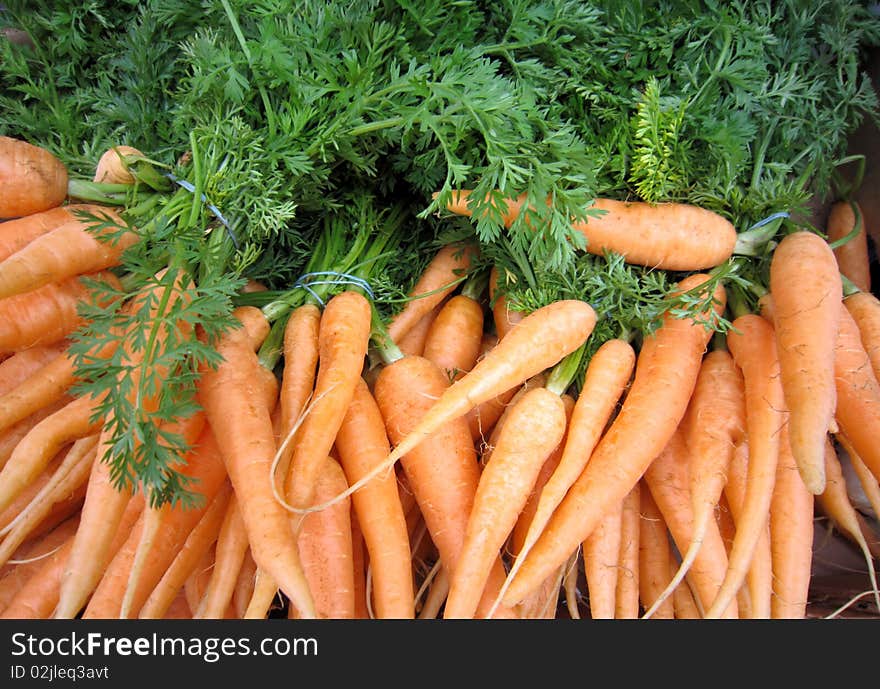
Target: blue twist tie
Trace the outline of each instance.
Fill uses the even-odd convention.
[[[300,287],[306,290],[310,294],[324,307],[326,304],[314,290],[309,286],[314,285],[325,285],[352,284],[361,288],[368,296],[372,300],[376,299],[368,282],[359,276],[333,271],[317,271],[304,274],[294,283],[294,287]],[[336,279],[324,280],[315,280],[311,278],[322,277],[323,276],[331,276]]]
[[[225,227],[236,249],[240,248],[237,238],[230,225],[227,220],[216,206],[208,202],[206,195],[203,192],[200,197],[210,211]],[[166,173],[165,176],[178,185],[191,193],[195,193],[195,186],[189,181],[181,179],[170,173]]]
[[[757,222],[750,227],[749,230],[758,228],[768,224],[773,221],[777,219],[784,218],[790,218],[790,213],[784,211],[774,213],[767,217]]]

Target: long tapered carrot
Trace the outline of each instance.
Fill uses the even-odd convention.
[[[658,606],[654,605],[670,579],[670,569],[674,566],[671,560],[668,530],[661,513],[649,491],[641,480],[642,488],[640,492],[639,579],[639,597],[644,610],[656,608],[651,619],[674,619],[674,595],[661,602]]]
[[[0,224],[0,261],[17,252],[34,239],[55,229],[63,224],[81,218],[77,215],[78,211],[93,214],[100,212],[104,207],[94,204],[71,204],[56,207],[40,212],[5,221]],[[83,221],[85,226],[91,221]]]
[[[847,310],[843,309],[839,322],[834,357],[834,370],[837,399],[835,418],[840,430],[846,437],[859,457],[870,470],[874,477],[880,480],[880,444],[877,440],[880,429],[880,382],[874,373],[867,353],[862,343],[857,323]]]
[[[614,619],[616,611],[616,595],[618,578],[620,574],[619,563],[620,547],[622,535],[622,502],[609,508],[599,524],[582,543],[583,563],[589,603],[590,619]]]
[[[813,564],[813,535],[814,495],[805,487],[788,442],[788,428],[786,424],[781,428],[776,478],[770,509],[770,534],[773,580],[773,597],[771,603],[771,618],[776,619],[805,619]]]
[[[43,211],[61,205],[67,196],[68,178],[67,168],[60,159],[44,147],[14,137],[0,136],[0,186],[3,190],[3,194],[0,198],[0,219],[20,217]]]
[[[349,511],[349,516],[351,525],[352,559],[354,595],[354,619],[374,619],[371,591],[372,587],[371,574],[364,536],[356,513],[352,505]]]
[[[388,325],[388,336],[396,343],[429,312],[455,289],[472,263],[477,254],[477,247],[472,244],[450,244],[440,248],[423,271],[409,293],[410,299],[401,311],[394,315]]]
[[[161,618],[183,587],[185,582],[203,556],[214,543],[219,533],[226,510],[233,493],[231,483],[226,480],[201,515],[195,525],[186,537],[185,541],[141,607],[137,617],[141,619],[152,619]]]
[[[81,273],[72,276],[52,281],[37,287],[32,291],[0,299],[0,352],[13,352],[34,346],[51,344],[67,337],[84,322],[78,308],[85,302],[97,299],[83,280]],[[91,273],[85,276],[117,288],[120,284],[118,278],[112,273],[106,271]]]
[[[34,239],[18,251],[0,262],[0,299],[31,291],[49,284],[84,274],[96,273],[118,265],[123,251],[138,240],[137,233],[126,230],[112,238],[105,232],[93,233],[85,229],[81,220],[72,220]],[[115,227],[125,227],[124,221],[110,208],[102,210],[98,213]]]
[[[840,200],[831,204],[826,224],[826,233],[830,244],[847,237],[845,242],[833,249],[841,273],[854,283],[861,291],[871,292],[871,273],[867,234],[864,222],[864,215],[858,202],[851,200]]]
[[[644,475],[644,480],[664,518],[676,547],[680,553],[687,551],[694,538],[694,520],[692,500],[690,493],[690,473],[691,463],[690,452],[685,441],[683,432],[680,427],[673,435],[666,447],[650,465]],[[688,572],[687,578],[694,595],[703,610],[707,609],[718,593],[728,568],[728,556],[717,522],[713,519],[708,526],[694,562]],[[739,615],[736,599],[728,602],[719,616],[734,619]]]
[[[0,363],[0,395],[5,395],[16,388],[38,371],[48,364],[64,351],[69,344],[65,339],[48,345],[31,347],[22,350],[12,355]]]
[[[416,324],[409,329],[396,343],[401,352],[405,355],[416,355],[421,356],[424,351],[425,342],[432,323],[443,306],[447,302],[443,301],[436,305],[432,310],[421,317]]]
[[[702,357],[710,337],[710,331],[701,323],[667,314],[659,328],[646,338],[637,360],[634,378],[620,411],[595,448],[584,470],[562,501],[518,573],[511,582],[504,600],[509,603],[518,601],[566,559],[597,525],[609,508],[622,500],[643,474],[646,468],[665,447],[684,415],[697,378]],[[704,274],[695,274],[681,280],[678,290],[698,289],[709,278]],[[720,284],[713,294],[716,311],[723,309],[727,299]],[[525,319],[499,345],[523,330]]]
[[[363,535],[371,569],[372,597],[375,616],[379,618],[413,618],[415,614],[411,556],[405,514],[400,500],[396,472],[392,469],[369,482],[351,496],[353,508]],[[335,447],[349,483],[353,483],[367,473],[391,451],[381,412],[365,381],[361,379],[355,388],[354,395],[335,439]]]
[[[661,203],[631,202],[597,198],[588,210],[603,213],[571,224],[586,238],[586,251],[601,256],[607,251],[623,255],[627,262],[666,270],[695,271],[715,267],[730,257],[735,247],[737,233],[732,223],[722,216],[698,206],[681,203]],[[469,204],[470,190],[455,191],[447,209],[460,215],[471,216]],[[523,210],[525,196],[505,200],[504,224],[509,228]]]
[[[484,324],[483,309],[482,305],[472,297],[462,294],[458,294],[451,297],[440,310],[432,323],[426,336],[422,355],[438,364],[449,375],[451,380],[457,379],[472,369],[480,354]]]
[[[307,514],[303,519],[298,538],[301,560],[314,598],[318,619],[354,619],[356,615],[356,605],[350,499],[346,499],[332,505],[324,510]],[[332,457],[327,457],[320,470],[315,490],[316,499],[324,501],[345,490],[348,484],[341,466]],[[289,616],[296,617],[296,609],[290,609]]]
[[[461,416],[454,416],[406,452],[401,458],[401,464],[431,539],[435,545],[444,569],[454,573],[461,550],[480,475],[475,448],[465,421]],[[374,395],[384,421],[389,440],[395,444],[410,436],[443,395],[450,389],[449,380],[435,364],[422,357],[404,357],[384,367],[375,381]],[[478,614],[484,614],[495,599],[488,597],[498,591],[504,577],[502,563],[498,556],[488,588],[489,596],[484,595]],[[374,469],[366,475],[384,473]]]
[[[286,502],[295,508],[304,509],[310,507],[321,466],[329,453],[363,370],[370,339],[372,311],[369,301],[358,292],[345,291],[332,297],[324,307],[319,330],[319,360],[312,401],[297,433],[297,441],[292,454],[285,483]]]
[[[871,292],[856,292],[845,297],[843,301],[844,306],[857,324],[862,344],[869,358],[875,376],[880,380],[880,300]]]
[[[619,570],[615,595],[615,619],[638,619],[640,614],[639,595],[639,581],[641,575],[639,565],[640,507],[640,496],[641,484],[637,483],[623,501],[621,513],[621,538],[618,564]]]
[[[256,564],[248,548],[237,579],[234,587],[232,604],[235,610],[237,619],[245,619],[248,604],[253,594],[255,587],[257,569]]]
[[[658,606],[680,583],[695,560],[706,530],[714,518],[714,513],[727,479],[727,471],[734,448],[745,434],[745,406],[743,377],[731,354],[722,348],[708,352],[703,360],[694,391],[682,424],[684,434],[690,453],[690,489],[693,506],[694,534],[691,542],[683,556],[677,573],[653,605]],[[652,608],[644,613],[648,618],[654,613]]]
[[[60,410],[73,400],[68,396],[64,396],[55,402],[45,406],[0,432],[0,470],[4,467],[9,460],[17,446],[32,429],[40,422],[50,415]]]
[[[731,546],[735,536],[735,523],[724,493],[719,500],[714,517],[720,532],[729,557]],[[738,610],[739,619],[750,619],[754,617],[752,610],[750,586],[744,584],[738,589],[736,598]],[[752,572],[758,555],[758,550],[756,547],[747,581]],[[772,596],[772,586],[768,598],[768,610],[769,608],[769,601]],[[769,535],[768,537],[768,552],[769,554]],[[768,554],[768,561],[771,559]]]
[[[239,500],[253,556],[259,567],[271,575],[297,608],[301,617],[315,617],[314,604],[302,568],[294,534],[290,527],[290,514],[277,499],[272,488],[271,468],[278,446],[266,398],[267,370],[260,365],[253,343],[244,328],[225,333],[216,347],[224,360],[216,369],[205,371],[200,380],[200,398],[221,449],[223,459]],[[233,312],[239,320],[248,319],[264,324],[263,339],[268,333],[268,323],[260,310],[253,307],[240,307]]]
[[[817,234],[807,231],[799,231],[785,236],[774,250],[770,268],[770,293],[773,300],[774,328],[785,403],[789,411],[790,437],[791,448],[807,487],[813,494],[821,493],[824,487],[824,437],[832,424],[836,402],[834,378],[834,351],[839,320],[842,312],[842,281],[834,254],[827,242]]]
[[[745,395],[746,429],[749,450],[748,479],[746,490],[736,523],[737,530],[730,552],[727,572],[717,596],[706,611],[706,617],[718,617],[735,597],[749,570],[750,563],[762,531],[766,526],[775,482],[779,451],[779,431],[785,420],[786,403],[780,373],[780,364],[773,325],[757,314],[745,314],[734,319],[733,328],[727,335],[728,346],[737,364],[743,373]]]
[[[768,517],[760,531],[749,566],[746,581],[740,590],[744,588],[748,591],[748,611],[741,611],[741,617],[746,616],[750,619],[771,619],[772,585],[772,560]],[[730,513],[733,524],[732,537],[728,546],[729,552],[735,536],[737,522],[740,518],[749,480],[749,445],[746,439],[736,445],[728,470],[728,479],[724,488],[723,499]]]
[[[444,611],[444,618],[469,618],[475,615],[493,564],[499,556],[500,549],[511,533],[518,517],[528,498],[543,464],[562,439],[567,425],[565,406],[560,396],[546,388],[530,389],[513,407],[488,461],[482,471],[469,518],[463,544],[455,568],[451,570],[450,587]]]
[[[232,601],[235,585],[248,548],[247,534],[237,500],[234,495],[229,503],[216,541],[215,560],[207,587],[198,607],[193,613],[193,617],[199,619],[222,619]]]
[[[581,389],[572,412],[563,452],[558,465],[541,492],[534,514],[524,541],[509,572],[508,579],[512,580],[568,490],[584,469],[631,377],[636,358],[634,349],[626,340],[612,339],[603,343],[593,355],[587,368]]]

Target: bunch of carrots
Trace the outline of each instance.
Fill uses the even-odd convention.
[[[370,291],[355,281],[315,299],[290,302],[278,320],[252,304],[235,306],[233,326],[216,341],[217,360],[193,379],[199,406],[186,418],[156,420],[156,438],[182,437],[187,448],[175,465],[201,497],[195,504],[153,501],[144,484],[121,482],[106,459],[114,439],[98,398],[76,394],[77,370],[71,343],[88,312],[81,306],[112,297],[122,254],[134,239],[112,206],[71,202],[64,165],[35,145],[0,138],[0,460],[0,616],[7,618],[555,618],[561,614],[599,618],[804,618],[809,604],[815,510],[823,512],[865,555],[878,612],[880,596],[873,571],[880,540],[848,494],[843,467],[852,466],[876,515],[880,510],[880,303],[870,290],[866,239],[857,204],[844,200],[835,206],[825,236],[804,229],[787,233],[769,248],[769,281],[745,301],[726,286],[717,269],[737,257],[738,235],[729,221],[695,206],[597,201],[604,214],[579,225],[591,253],[616,252],[629,262],[680,275],[670,299],[692,296],[705,306],[697,316],[668,308],[653,331],[593,342],[602,315],[584,300],[565,295],[530,312],[511,309],[496,267],[488,271],[478,241],[451,242],[436,252],[411,287],[409,300],[386,323],[378,319]],[[199,324],[118,338],[118,350],[90,352],[95,359],[137,373],[143,339],[206,338]],[[172,314],[186,276],[170,269],[120,309],[145,307]],[[94,180],[118,185],[129,182],[120,146],[99,161]],[[479,212],[465,190],[446,204],[453,215]],[[161,389],[134,402],[148,415],[160,407]],[[280,367],[262,355],[275,336],[280,339]],[[509,200],[504,222],[516,222],[523,204]],[[709,326],[725,313],[731,322],[725,333]]]

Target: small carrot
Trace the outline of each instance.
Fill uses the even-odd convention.
[[[590,619],[614,619],[616,612],[616,592],[620,573],[619,564],[622,536],[622,502],[609,508],[599,524],[582,543],[583,563],[589,603]]]
[[[788,428],[785,424],[781,429],[777,472],[769,516],[773,580],[773,596],[771,606],[771,618],[776,619],[805,619],[813,562],[813,533],[814,495],[807,489],[800,475],[788,441]]]
[[[5,298],[31,291],[53,282],[58,282],[75,276],[103,271],[118,265],[123,251],[138,240],[138,234],[129,230],[125,231],[118,237],[110,236],[108,232],[96,233],[85,230],[80,219],[66,223],[34,239],[20,250],[0,262],[0,298]],[[100,212],[115,227],[125,227],[124,222],[110,208]]]
[[[392,469],[369,482],[351,496],[353,509],[363,536],[371,567],[372,598],[376,617],[409,619],[415,616],[411,556],[405,515],[400,498],[396,473]],[[353,483],[367,473],[391,451],[381,412],[365,381],[361,379],[356,386],[353,398],[335,439],[335,446],[348,482]]]
[[[229,503],[216,542],[215,561],[206,589],[198,607],[192,615],[197,619],[222,619],[232,600],[236,582],[248,549],[247,534],[235,496],[233,495]]]
[[[0,363],[0,395],[5,395],[19,386],[62,353],[70,343],[65,339],[52,344],[26,348],[14,354]]]
[[[838,432],[834,437],[846,453],[850,465],[867,502],[874,514],[880,514],[880,485],[877,478],[863,461],[851,442],[844,433]]]
[[[499,283],[502,274],[496,265],[490,271],[489,296],[493,323],[498,339],[502,338],[518,323],[526,316],[524,312],[512,310],[506,297],[499,289]]]
[[[864,224],[864,215],[858,202],[853,200],[839,200],[831,204],[826,224],[826,235],[830,244],[846,239],[846,241],[832,249],[841,273],[854,283],[863,292],[871,292],[871,276],[867,234]]]
[[[298,536],[300,555],[314,600],[317,617],[323,619],[355,619],[355,589],[350,499],[345,499],[321,511],[307,514],[303,519]],[[322,502],[346,490],[348,484],[341,466],[328,456],[319,471],[314,497]],[[290,608],[289,617],[296,618],[296,609]]]
[[[565,405],[560,396],[546,388],[538,387],[530,390],[514,405],[480,477],[459,557],[451,573],[449,594],[444,612],[444,618],[470,618],[475,615],[493,564],[499,556],[501,547],[510,535],[518,517],[525,504],[546,459],[563,438],[566,425]]]
[[[660,327],[646,338],[636,363],[635,376],[618,415],[598,443],[581,475],[571,487],[510,585],[505,598],[508,603],[517,602],[567,558],[598,524],[608,509],[622,500],[669,441],[684,414],[695,384],[703,354],[711,334],[701,323],[666,314]],[[681,280],[678,290],[698,289],[707,279],[706,274],[695,274]],[[716,309],[723,309],[727,299],[720,284],[713,294]],[[499,345],[525,329],[525,319]]]
[[[587,211],[600,211],[599,215],[592,215],[585,221],[575,221],[571,224],[586,240],[586,251],[601,256],[607,251],[624,256],[627,262],[659,269],[682,271],[697,271],[714,267],[731,257],[738,236],[732,223],[720,215],[698,206],[681,203],[664,203],[652,204],[636,201],[621,201],[601,198],[595,200]],[[469,202],[470,190],[455,191],[447,209],[460,215],[471,216],[472,211]],[[522,211],[526,197],[522,196],[505,200],[504,225],[510,227]]]
[[[640,505],[640,483],[637,483],[623,501],[621,513],[621,538],[618,564],[619,570],[615,595],[615,619],[638,619],[640,611],[639,600],[639,581],[641,576],[639,567]]]
[[[770,266],[770,292],[773,300],[774,326],[784,399],[789,415],[791,448],[807,488],[815,495],[824,490],[824,438],[832,424],[836,401],[834,378],[834,349],[842,308],[842,281],[833,251],[823,238],[811,231],[798,231],[785,236],[774,250]]]
[[[106,208],[95,204],[71,204],[56,207],[40,212],[9,220],[0,223],[0,261],[17,252],[34,239],[53,230],[61,225],[74,220],[81,219],[77,212],[95,215]]]
[[[143,152],[133,147],[125,145],[116,145],[107,149],[99,158],[93,176],[93,181],[98,183],[113,184],[134,184],[136,180],[128,168],[126,157],[130,156],[143,157]]]
[[[421,356],[424,351],[425,342],[431,325],[446,301],[443,301],[438,304],[429,312],[422,316],[416,324],[397,342],[397,346],[404,355],[414,355]]]
[[[234,587],[232,603],[236,614],[236,618],[241,619],[245,619],[248,604],[253,594],[255,587],[257,569],[256,564],[248,548],[237,579]]]
[[[749,566],[762,532],[766,527],[775,482],[779,451],[779,431],[785,420],[785,403],[774,329],[764,318],[755,314],[744,314],[734,319],[731,330],[727,336],[728,346],[738,366],[743,371],[746,417],[746,433],[749,447],[748,480],[739,516],[736,520],[737,531],[730,553],[727,571],[716,599],[706,611],[706,617],[718,617],[734,599],[749,570]]]
[[[852,445],[855,452],[876,478],[880,479],[880,443],[876,442],[880,431],[880,382],[874,374],[869,357],[862,343],[857,323],[846,309],[842,309],[838,330],[836,334],[836,346],[834,356],[834,370],[837,399],[835,418],[840,430]]]
[[[210,424],[215,433],[230,477],[240,504],[253,556],[259,568],[271,575],[297,608],[301,617],[315,617],[314,604],[305,578],[288,512],[275,497],[270,469],[278,448],[266,398],[266,387],[275,379],[271,372],[261,366],[246,328],[226,332],[216,347],[224,360],[216,369],[205,371],[200,379],[200,398]],[[269,325],[261,311],[253,307],[239,307],[233,313],[239,320],[250,319],[263,326],[262,338],[268,334]]]
[[[507,406],[519,388],[515,386],[501,394],[470,409],[465,415],[471,432],[472,439],[477,443],[485,442],[492,432],[495,424],[502,415]],[[484,333],[480,352],[477,361],[481,360],[498,342],[498,336],[492,333]]]
[[[23,140],[0,135],[0,188],[4,189],[0,202],[0,219],[26,216],[60,206],[67,196],[68,176],[67,169],[60,159],[46,149]]]
[[[874,294],[867,292],[856,292],[845,297],[843,301],[844,306],[858,326],[861,342],[869,358],[875,376],[880,380],[880,300]]]
[[[425,340],[422,355],[435,363],[450,376],[450,380],[456,380],[472,369],[480,354],[484,324],[483,307],[474,297],[464,294],[458,294],[453,296],[444,304],[431,324]]]
[[[434,256],[423,271],[409,293],[409,299],[403,309],[392,317],[388,325],[388,336],[396,343],[428,313],[456,288],[477,255],[477,247],[472,244],[449,244],[441,248]]]
[[[639,574],[639,596],[643,610],[652,609],[670,579],[670,572],[675,566],[670,556],[670,547],[667,527],[661,513],[649,491],[642,482],[640,493]],[[660,603],[655,609],[651,619],[673,619],[675,614],[673,604],[675,592],[672,596]]]
[[[36,346],[53,344],[66,338],[84,323],[78,307],[85,302],[96,301],[95,296],[78,274],[57,281],[47,282],[31,291],[0,299],[0,351],[9,353]],[[119,280],[111,273],[105,271],[88,275],[88,277],[118,288]],[[101,305],[107,305],[108,301],[100,301]]]

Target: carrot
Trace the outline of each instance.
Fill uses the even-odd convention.
[[[79,219],[85,224],[91,224],[81,220],[77,213],[83,212],[95,215],[107,208],[94,204],[70,204],[10,220],[0,223],[0,261],[17,252],[36,238],[51,231],[65,223]]]
[[[117,228],[128,227],[116,212],[107,207],[96,214],[100,221],[110,223],[112,228],[93,231],[84,228],[90,226],[78,219],[67,222],[46,233],[35,238],[15,253],[0,261],[0,299],[34,290],[51,282],[57,282],[79,275],[98,272],[118,265],[123,251],[138,240],[138,235],[129,229],[121,231],[118,236],[111,234]]]
[[[480,471],[475,449],[465,421],[461,416],[451,415],[446,421],[401,456],[401,464],[431,539],[436,546],[443,568],[450,573],[454,572],[463,547],[467,526],[480,478]],[[451,387],[448,379],[434,363],[422,357],[403,357],[384,367],[375,381],[374,396],[384,421],[389,440],[399,448],[404,439],[411,437]],[[479,613],[485,613],[503,579],[501,560],[498,556]],[[412,554],[417,557],[417,548],[411,545]],[[376,465],[387,471],[388,463]],[[365,475],[380,473],[376,468]],[[464,378],[452,385],[463,384]],[[351,485],[357,486],[362,479]]]
[[[644,610],[652,609],[670,578],[670,569],[675,567],[670,555],[670,547],[667,527],[661,513],[648,489],[643,487],[640,491],[639,573],[639,597]],[[660,603],[652,614],[652,619],[674,619],[673,596]]]
[[[819,510],[827,516],[839,530],[850,538],[860,549],[865,558],[870,581],[874,592],[875,605],[880,613],[880,600],[873,555],[860,522],[858,513],[851,502],[847,488],[842,466],[830,436],[826,441],[826,490],[816,498],[816,504]]]
[[[615,596],[615,619],[638,619],[640,611],[639,602],[639,581],[640,577],[639,560],[640,485],[638,482],[624,500],[621,513],[621,537],[619,561],[619,570]]]
[[[834,254],[826,241],[814,232],[799,231],[785,236],[774,250],[770,267],[770,291],[773,301],[774,325],[784,398],[789,414],[791,448],[806,486],[815,496],[824,490],[824,438],[832,423],[835,409],[834,350],[842,306],[842,282]]]
[[[880,488],[877,477],[873,474],[868,466],[864,463],[851,442],[844,433],[837,433],[835,437],[848,456],[849,462],[858,482],[867,501],[873,511],[874,515],[880,514]]]
[[[506,296],[499,289],[501,274],[498,266],[493,266],[490,271],[489,292],[490,304],[492,312],[493,322],[498,339],[502,338],[518,323],[524,318],[525,312],[511,310]]]
[[[614,619],[616,612],[616,593],[620,574],[619,561],[622,538],[622,502],[608,510],[598,525],[582,543],[583,563],[589,603],[590,619]]]
[[[575,547],[589,536],[611,506],[622,500],[669,441],[685,412],[697,378],[703,354],[711,334],[701,323],[666,314],[660,327],[645,339],[637,361],[634,378],[619,413],[597,444],[585,468],[560,504],[516,576],[512,580],[504,600],[510,604],[520,600],[568,557]],[[708,277],[703,274],[695,274],[682,280],[677,287],[682,291],[700,287]],[[722,309],[727,300],[720,284],[714,293],[717,309]],[[499,345],[525,329],[525,319]]]
[[[454,290],[463,275],[470,267],[477,254],[477,247],[472,244],[448,244],[439,250],[424,269],[409,293],[409,299],[403,309],[392,317],[388,325],[387,332],[392,341],[396,343],[439,303]]]
[[[691,461],[690,452],[685,441],[683,430],[679,427],[663,450],[650,465],[644,475],[645,483],[661,513],[679,553],[687,552],[694,538],[694,525],[693,502],[690,492],[691,481],[690,477]],[[706,529],[702,544],[687,575],[689,584],[700,608],[704,611],[718,594],[728,567],[728,556],[717,522],[713,518]],[[727,602],[720,616],[737,619],[738,609],[735,599]]]
[[[607,251],[623,255],[628,263],[675,271],[698,271],[716,266],[731,257],[737,238],[736,228],[726,218],[701,207],[680,203],[653,203],[599,199],[595,200],[587,212],[600,211],[601,215],[591,216],[585,221],[575,221],[571,224],[586,240],[585,251],[601,256]],[[470,190],[463,190],[454,193],[447,209],[460,215],[471,216],[469,201]],[[505,226],[510,227],[520,214],[525,201],[525,195],[505,200],[506,210],[503,216]]]
[[[352,506],[362,532],[370,562],[373,602],[376,618],[414,618],[414,597],[410,549],[405,515],[399,494],[396,474],[392,469],[369,482],[352,495]],[[390,452],[390,446],[381,412],[365,381],[361,379],[355,387],[354,395],[335,439],[335,446],[348,483],[355,483]]]
[[[871,276],[867,234],[864,224],[864,215],[858,202],[851,200],[840,200],[831,204],[826,225],[826,233],[829,243],[833,244],[851,235],[844,243],[832,249],[841,273],[855,284],[863,292],[871,292]]]
[[[880,300],[874,294],[867,292],[856,292],[845,297],[843,301],[844,306],[858,326],[861,342],[869,358],[875,376],[880,380]]]
[[[405,334],[400,339],[396,344],[400,350],[405,355],[416,355],[421,356],[424,351],[425,342],[431,325],[439,312],[446,302],[446,300],[438,304],[429,312],[422,316],[416,324]]]
[[[808,491],[800,475],[788,442],[788,425],[781,428],[776,479],[770,509],[770,538],[772,558],[773,592],[770,615],[774,619],[805,619],[813,560],[813,534],[814,495]]]
[[[546,459],[563,438],[566,425],[565,405],[560,396],[546,388],[537,387],[530,390],[513,406],[486,465],[481,474],[458,560],[451,572],[449,592],[443,618],[470,618],[475,615],[493,563],[499,556],[500,549],[511,533],[518,517],[525,504]]]
[[[232,603],[235,610],[236,618],[240,619],[244,619],[248,604],[254,593],[257,570],[256,564],[248,547],[234,587]]]
[[[245,619],[265,619],[276,600],[279,592],[277,585],[271,575],[257,567],[255,575],[254,587],[242,616]]]
[[[449,579],[445,569],[443,569],[438,560],[433,571],[433,577],[426,581],[428,585],[427,594],[420,606],[418,613],[418,619],[436,619],[440,618],[442,608],[448,595],[449,585]]]
[[[69,344],[65,339],[48,345],[31,347],[21,350],[0,363],[0,395],[5,395],[18,387],[63,352]]]
[[[772,585],[772,559],[770,542],[769,515],[761,529],[750,563],[745,587],[740,586],[740,592],[744,587],[748,592],[748,611],[741,611],[741,617],[747,615],[751,619],[771,619]],[[747,440],[743,440],[736,447],[728,469],[728,479],[722,496],[729,511],[734,525],[733,536],[735,537],[737,523],[740,519],[748,484],[749,458],[749,448]],[[732,537],[728,546],[728,552],[733,543]]]
[[[218,536],[228,505],[233,493],[231,484],[226,480],[201,515],[193,528],[188,534],[182,546],[166,569],[140,609],[138,615],[139,619],[156,619],[162,617],[202,558],[215,542]]]
[[[72,534],[60,549],[47,558],[39,569],[28,581],[4,611],[2,617],[7,618],[32,618],[46,619],[53,616],[53,610],[58,603],[63,575],[66,568],[76,534]],[[140,496],[135,496],[129,503],[112,538],[111,550],[120,548],[137,521],[142,511],[144,503]]]
[[[0,188],[4,189],[0,202],[0,219],[26,216],[60,206],[67,196],[68,175],[66,167],[61,160],[44,148],[21,140],[6,136],[0,136]]]
[[[54,281],[46,282],[30,291],[0,299],[0,352],[14,352],[36,346],[53,344],[64,339],[85,322],[78,310],[81,303],[95,301],[95,296],[78,274]],[[91,279],[100,281],[117,289],[120,281],[112,273],[104,271],[87,275]],[[0,265],[0,276],[4,273]]]
[[[435,363],[450,376],[450,380],[456,380],[472,369],[479,356],[482,342],[484,321],[482,305],[472,297],[461,293],[453,296],[444,304],[431,324],[425,340],[422,355]]]
[[[276,498],[272,486],[270,467],[278,448],[266,398],[267,386],[277,383],[271,373],[261,366],[245,328],[226,332],[216,347],[224,360],[216,369],[205,371],[200,379],[200,397],[209,422],[217,438],[225,464],[239,501],[253,556],[259,568],[271,575],[297,608],[301,617],[315,617],[314,604],[302,568],[288,512]],[[233,313],[240,321],[247,319],[264,325],[262,338],[268,334],[268,323],[260,310],[253,307],[239,307]]]
[[[580,602],[580,597],[578,589],[579,570],[578,566],[579,552],[576,552],[570,559],[566,569],[562,584],[565,601],[565,608],[570,619],[581,619]]]
[[[582,386],[573,410],[564,449],[558,465],[540,494],[534,516],[508,576],[510,580],[514,577],[568,490],[582,472],[629,382],[636,360],[635,351],[627,341],[620,339],[612,339],[603,343],[593,355],[587,368]]]
[[[465,415],[471,432],[472,439],[476,442],[484,442],[491,434],[495,424],[501,416],[512,398],[518,390],[518,386],[515,386],[493,398],[477,405],[468,411]],[[476,362],[483,358],[498,342],[498,336],[491,333],[484,333],[481,345],[481,350]]]
[[[192,610],[197,610],[203,597],[209,581],[215,560],[215,556],[216,540],[208,547],[186,580],[183,586],[183,590],[188,606]]]
[[[723,348],[708,352],[703,359],[695,388],[682,424],[691,462],[690,471],[690,489],[693,513],[693,536],[676,574],[654,604],[659,605],[677,587],[695,560],[707,529],[714,519],[714,513],[727,479],[727,471],[734,447],[745,435],[745,409],[743,376],[729,352]],[[654,612],[650,608],[645,614],[649,618]]]
[[[376,616],[372,613],[371,590],[371,578],[370,567],[363,534],[353,504],[350,509],[352,552],[354,599],[354,618],[359,619],[371,619]]]
[[[125,145],[111,146],[102,154],[97,163],[93,178],[93,182],[111,184],[134,184],[136,180],[129,170],[126,161],[126,156],[144,156],[141,151],[133,147]]]
[[[737,364],[743,373],[746,416],[746,432],[749,450],[747,485],[736,523],[737,530],[730,552],[727,571],[717,596],[706,612],[708,618],[718,617],[732,601],[748,573],[751,560],[768,518],[776,475],[780,443],[779,432],[785,421],[785,402],[776,343],[778,339],[771,324],[757,314],[745,314],[733,319],[733,327],[727,336],[728,346]],[[781,306],[774,296],[777,311]]]
[[[699,606],[690,587],[684,583],[678,586],[675,590],[673,595],[674,619],[703,619],[702,611]],[[672,556],[670,556],[670,571],[667,577],[671,578],[676,572],[678,566]]]
[[[301,559],[315,602],[317,617],[324,619],[355,619],[355,591],[350,499],[345,499],[323,510],[305,515],[302,521],[298,538]],[[315,490],[316,499],[324,501],[345,490],[348,484],[341,466],[328,456],[320,469]],[[289,617],[296,618],[296,609],[290,608]]]
[[[197,619],[222,619],[232,600],[236,582],[248,549],[248,540],[238,503],[234,494],[227,508],[216,543],[215,561],[207,587],[198,607],[192,616]]]
[[[311,504],[321,467],[330,451],[363,370],[370,339],[372,314],[370,302],[358,292],[346,291],[333,296],[324,307],[319,330],[319,360],[312,401],[297,433],[297,442],[292,454],[285,484],[286,503],[298,509],[307,509]],[[301,518],[297,516],[293,522],[297,525]]]
[[[880,444],[877,440],[880,429],[880,383],[874,374],[867,352],[862,344],[858,326],[848,310],[843,309],[840,319],[834,358],[834,370],[837,399],[835,417],[840,430],[846,437],[861,460],[870,470],[874,477],[880,479]]]
[[[722,493],[715,511],[715,519],[729,557],[730,549],[735,536],[736,526],[728,504],[724,495]],[[751,591],[747,585],[743,585],[738,589],[736,597],[739,619],[750,619],[754,618],[751,601]],[[753,558],[747,580],[751,575],[758,553],[756,547],[756,554]],[[769,601],[772,596],[772,583],[767,604],[769,610]],[[767,540],[769,550],[769,536]],[[766,560],[770,560],[769,553]]]

